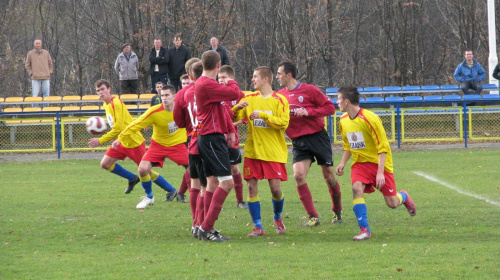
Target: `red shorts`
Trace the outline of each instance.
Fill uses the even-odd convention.
[[[364,193],[371,193],[375,191],[376,180],[376,176],[378,168],[377,164],[369,162],[365,163],[357,163],[352,166],[351,175],[351,181],[353,185],[357,181],[362,182],[365,186]],[[385,185],[380,189],[381,193],[385,196],[393,196],[397,195],[395,182],[393,174],[388,172],[384,171],[385,181]]]
[[[152,162],[154,166],[163,167],[164,161],[166,157],[179,165],[186,166],[188,165],[188,152],[185,143],[182,143],[174,146],[168,147],[159,144],[152,140],[148,150],[143,156],[142,160]]]
[[[145,143],[143,142],[142,144],[134,148],[126,148],[120,143],[116,150],[110,147],[105,154],[110,157],[113,158],[123,160],[127,157],[134,161],[138,166],[146,152],[146,150]]]
[[[246,180],[250,179],[255,178],[259,180],[266,179],[281,179],[281,181],[287,181],[287,174],[286,165],[283,163],[263,161],[261,160],[246,158],[244,158],[244,179]]]

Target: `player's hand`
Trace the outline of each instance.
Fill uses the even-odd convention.
[[[236,138],[235,133],[229,133],[227,137],[228,147],[232,147],[234,144],[236,140]]]
[[[302,108],[296,110],[294,115],[298,117],[307,117],[308,115],[308,113],[306,109]]]
[[[249,115],[249,119],[252,120],[259,118],[259,112],[255,111],[253,112]]]
[[[385,184],[385,178],[384,173],[377,173],[376,178],[376,186],[375,186],[379,191]]]
[[[337,166],[336,171],[336,175],[341,176],[344,174],[343,168],[344,170],[344,165],[345,164],[341,163]]]
[[[228,82],[231,80],[233,80],[229,78],[227,79],[221,80],[220,83],[226,86],[227,86]]]
[[[248,101],[244,101],[236,105],[236,110],[238,111],[248,106],[249,105]]]
[[[232,125],[236,126],[244,122],[242,121],[244,120],[240,120],[232,123],[234,124]]]
[[[98,147],[100,145],[99,140],[98,138],[91,138],[88,143],[88,146],[92,148]]]
[[[112,143],[111,147],[116,150],[120,144],[121,143],[117,140],[116,140]]]

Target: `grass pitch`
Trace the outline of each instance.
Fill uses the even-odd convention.
[[[164,192],[154,186],[156,204],[142,212],[134,209],[144,192],[139,184],[130,195],[123,194],[126,181],[99,168],[98,160],[68,160],[0,163],[1,192],[0,197],[0,279],[278,279],[500,279],[498,264],[500,257],[500,187],[498,169],[499,150],[471,150],[394,152],[395,176],[398,190],[407,189],[417,206],[417,217],[409,217],[404,206],[394,210],[387,208],[379,192],[365,196],[368,208],[368,217],[373,234],[372,239],[354,243],[351,237],[359,232],[352,208],[349,167],[344,176],[339,178],[343,193],[344,221],[341,225],[331,225],[331,202],[319,168],[314,164],[307,179],[322,223],[316,228],[305,228],[306,216],[295,189],[291,167],[288,163],[289,181],[282,184],[285,197],[284,218],[287,234],[276,236],[272,223],[272,206],[267,182],[261,182],[259,195],[262,203],[262,217],[267,236],[254,238],[245,237],[254,228],[247,210],[236,208],[234,192],[229,195],[215,227],[233,239],[224,243],[203,242],[190,237],[190,205],[176,202],[163,203]],[[160,171],[174,186],[179,187],[183,170],[169,162]],[[130,160],[122,163],[131,170],[137,170]],[[335,162],[339,162],[341,156],[335,155]]]

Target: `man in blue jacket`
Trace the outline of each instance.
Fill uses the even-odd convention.
[[[160,92],[157,92],[156,87],[157,82],[161,82],[164,84],[168,84],[168,67],[169,57],[166,49],[162,45],[162,39],[154,39],[154,47],[151,51],[149,55],[150,66],[151,84],[151,93],[155,93],[160,94]]]
[[[463,93],[465,95],[469,93],[469,89],[475,90],[475,94],[480,94],[482,90],[482,87],[480,82],[484,80],[486,76],[486,72],[479,62],[474,59],[472,51],[466,50],[464,54],[464,60],[456,69],[454,74],[454,78],[456,81],[461,83],[460,86]]]

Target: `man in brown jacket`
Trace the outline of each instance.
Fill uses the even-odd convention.
[[[43,97],[49,96],[50,92],[50,76],[53,71],[53,66],[51,57],[48,51],[42,48],[42,41],[38,39],[34,41],[34,49],[29,52],[26,59],[25,66],[27,71],[30,75],[32,80],[32,95],[35,97],[39,96],[40,88],[42,91]]]

